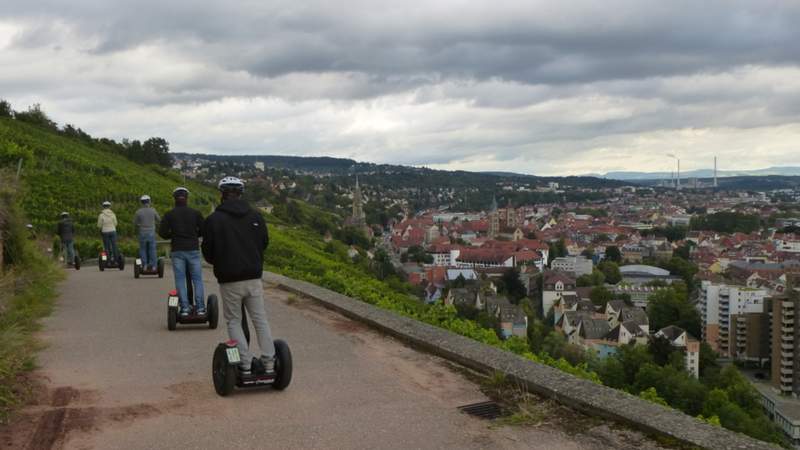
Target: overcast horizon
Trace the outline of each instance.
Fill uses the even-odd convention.
[[[0,96],[20,111],[37,102],[59,124],[71,123],[98,137],[143,139],[158,135],[168,140],[174,153],[263,154],[343,157],[368,162],[422,166],[447,170],[504,171],[542,175],[575,175],[616,171],[670,172],[676,165],[671,153],[681,158],[681,172],[711,168],[717,155],[720,170],[748,170],[800,164],[800,1],[726,1],[688,2],[627,1],[551,3],[534,1],[516,2],[453,1],[392,3],[354,0],[343,2],[266,2],[238,0],[223,3],[204,0],[155,1],[47,0],[0,4]]]

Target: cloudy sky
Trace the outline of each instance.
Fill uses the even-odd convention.
[[[709,168],[718,154],[720,169],[749,169],[800,163],[800,1],[533,1],[367,1],[157,0],[122,1],[100,0],[8,0],[0,2],[0,94],[18,110],[39,102],[57,123],[73,123],[94,135],[118,138],[166,137],[174,151],[241,154],[330,155],[369,161],[469,170],[507,170],[545,175],[631,170],[664,171],[675,165],[665,154],[676,153],[683,169]]]

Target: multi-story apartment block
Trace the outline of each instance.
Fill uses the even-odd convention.
[[[737,355],[750,355],[754,358],[766,359],[768,352],[762,341],[769,342],[768,311],[765,307],[765,298],[768,294],[768,290],[723,284],[717,284],[704,280],[701,285],[701,294],[698,306],[703,322],[702,339],[723,357],[737,357]],[[732,333],[732,326],[737,327]]]
[[[773,385],[784,395],[800,396],[800,344],[796,339],[800,322],[796,320],[795,315],[800,309],[800,299],[796,295],[792,298],[787,296],[776,296],[771,299],[772,313],[772,341],[771,380]]]

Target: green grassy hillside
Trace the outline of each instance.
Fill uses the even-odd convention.
[[[143,166],[118,155],[88,146],[78,140],[60,135],[52,131],[0,116],[0,166],[16,167],[17,160],[23,159],[22,175],[25,187],[22,197],[22,205],[32,223],[40,233],[53,233],[61,211],[69,211],[75,220],[79,235],[97,237],[96,221],[103,200],[111,200],[120,223],[118,229],[122,237],[132,237],[134,233],[132,221],[133,214],[139,206],[139,197],[143,194],[150,195],[156,208],[162,213],[172,206],[171,192],[176,186],[186,185],[192,193],[191,204],[205,214],[209,212],[216,199],[216,195],[212,189],[187,181],[173,171],[155,166]]]

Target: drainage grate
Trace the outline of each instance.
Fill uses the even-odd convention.
[[[500,405],[492,401],[487,401],[485,402],[476,403],[457,407],[460,411],[474,416],[488,420],[492,420],[505,415]]]

